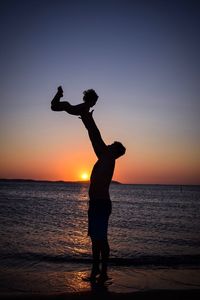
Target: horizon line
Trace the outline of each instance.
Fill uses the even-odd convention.
[[[33,179],[15,178],[0,178],[0,181],[21,181],[38,182],[43,182],[66,183],[85,183],[89,184],[90,182],[90,180],[57,180],[39,179]],[[200,184],[191,184],[171,183],[126,183],[115,180],[113,180],[110,182],[115,184],[130,185],[163,185],[180,186],[200,186]]]

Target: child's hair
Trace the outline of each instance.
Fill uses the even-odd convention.
[[[82,93],[84,94],[83,99],[84,102],[91,102],[95,104],[98,98],[98,96],[94,90],[93,89],[90,89],[86,90]]]

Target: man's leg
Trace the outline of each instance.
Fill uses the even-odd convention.
[[[101,252],[102,264],[102,268],[101,273],[99,279],[102,280],[106,280],[108,279],[107,272],[107,267],[110,251],[110,249],[109,244],[107,239],[103,240],[101,240],[100,245]]]
[[[99,264],[100,262],[100,241],[98,240],[92,239],[92,250],[93,262],[91,274],[91,278],[95,278],[96,276],[96,275],[100,274]]]

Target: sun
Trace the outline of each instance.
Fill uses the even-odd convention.
[[[84,180],[84,181],[89,180],[89,174],[87,172],[83,172],[81,175],[81,179]]]

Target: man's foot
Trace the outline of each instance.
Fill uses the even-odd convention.
[[[95,268],[93,269],[92,269],[90,277],[94,277],[97,278],[95,277],[101,273],[99,268]]]
[[[87,277],[83,277],[82,279],[83,281],[94,282],[96,281],[98,275],[101,273],[99,268],[100,267],[96,266],[92,268],[90,276]]]
[[[86,282],[96,282],[96,277],[93,277],[89,276],[87,277],[82,277],[82,280]]]
[[[102,274],[102,272],[98,278],[97,277],[97,282],[101,284],[105,283],[106,281],[110,279],[107,274]]]
[[[90,275],[91,276],[85,277],[83,277],[82,280],[88,282],[96,282],[97,278],[97,275],[101,274],[100,273],[100,269],[99,271],[97,270],[93,271],[92,271]]]

